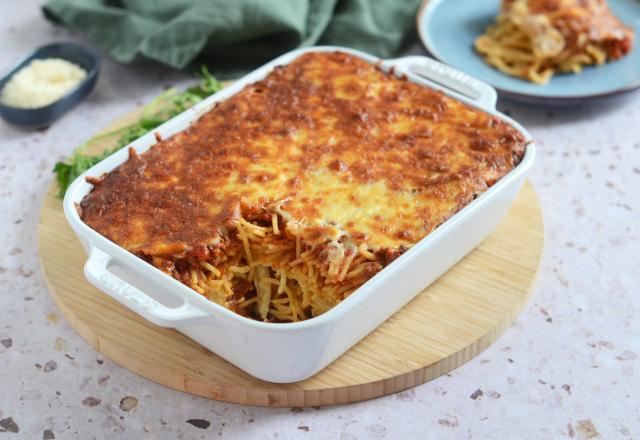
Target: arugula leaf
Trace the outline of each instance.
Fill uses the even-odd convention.
[[[97,163],[151,131],[165,122],[220,90],[222,86],[209,72],[204,65],[198,74],[202,77],[200,83],[180,93],[174,89],[170,89],[164,92],[146,106],[142,116],[137,122],[125,127],[93,138],[75,150],[72,156],[61,162],[55,164],[53,171],[56,175],[59,187],[59,197],[63,198],[69,186],[77,177]],[[111,137],[120,134],[113,148],[106,149],[103,153],[96,155],[88,155],[84,153],[86,147],[97,140]]]

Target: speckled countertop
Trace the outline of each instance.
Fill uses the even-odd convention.
[[[90,98],[47,131],[23,132],[0,121],[0,438],[50,439],[134,438],[301,438],[370,439],[423,438],[520,438],[543,439],[568,438],[640,438],[640,168],[640,92],[580,108],[555,109],[533,108],[506,103],[499,106],[528,128],[538,143],[539,157],[531,178],[540,198],[545,216],[546,244],[539,277],[532,300],[515,325],[499,341],[475,359],[446,376],[402,393],[357,404],[316,409],[272,409],[234,405],[193,397],[150,382],[118,366],[91,348],[63,319],[47,293],[39,263],[35,232],[41,200],[52,178],[51,166],[103,125],[157,95],[167,84],[183,86],[191,82],[186,76],[153,66],[123,67],[105,58],[101,80]],[[23,1],[0,14],[0,68],[36,46],[55,40],[77,40],[74,36],[43,21],[36,1]],[[125,396],[125,410],[119,405]]]

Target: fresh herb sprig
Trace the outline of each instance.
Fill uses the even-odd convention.
[[[59,197],[63,198],[70,184],[81,174],[97,163],[146,134],[165,122],[220,90],[222,86],[203,65],[199,73],[202,79],[199,84],[180,92],[175,89],[168,89],[146,106],[140,119],[136,122],[123,128],[94,137],[76,149],[72,156],[61,162],[55,164],[53,171],[56,175],[59,186]],[[90,155],[85,153],[86,147],[100,140],[114,137],[119,135],[114,146],[97,155]]]

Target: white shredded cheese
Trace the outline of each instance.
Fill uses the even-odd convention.
[[[86,78],[87,72],[80,67],[63,59],[50,58],[35,60],[12,76],[3,89],[0,98],[0,102],[8,106],[20,108],[37,108],[46,106],[56,101],[73,89]]]

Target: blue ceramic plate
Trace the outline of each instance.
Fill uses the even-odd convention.
[[[474,50],[474,40],[494,21],[500,6],[500,0],[425,0],[417,19],[417,24],[420,37],[427,50],[436,58],[493,86],[505,97],[530,102],[550,104],[572,104],[629,91],[640,87],[640,0],[607,0],[612,12],[627,25],[634,29],[636,37],[632,51],[622,59],[599,66],[585,68],[581,74],[565,74],[555,75],[547,85],[539,85],[507,75],[488,65]]]

